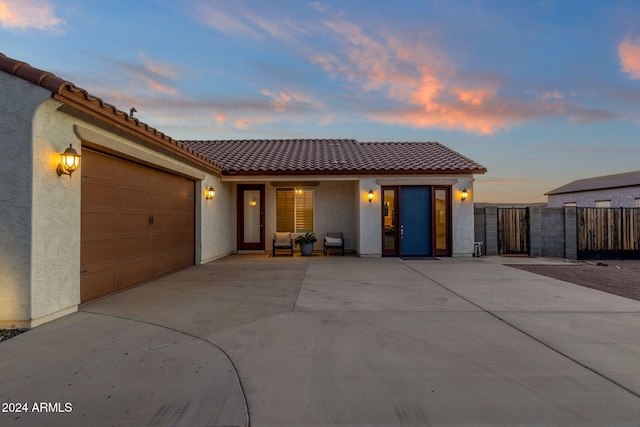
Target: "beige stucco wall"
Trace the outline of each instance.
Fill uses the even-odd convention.
[[[32,120],[39,105],[50,96],[50,92],[4,73],[0,73],[0,128],[0,147],[3,154],[0,159],[0,327],[15,327],[24,326],[23,320],[31,318],[31,266],[32,208],[31,204],[33,195],[33,151],[31,142],[33,137]]]
[[[380,191],[381,187],[376,181],[375,177],[364,177],[359,180],[358,192],[354,195],[360,213],[359,226],[359,239],[358,252],[361,257],[379,257],[382,253],[382,224]],[[367,198],[369,191],[374,191],[374,198],[370,203]]]
[[[76,172],[72,178],[65,175],[59,177],[56,172],[56,167],[60,160],[60,155],[71,143],[80,152],[80,143],[69,125],[65,114],[58,111],[62,104],[50,98],[42,103],[34,116],[33,127],[33,167],[31,269],[31,326],[37,325],[56,313],[66,314],[75,310],[79,302],[80,240],[80,173]]]
[[[196,257],[199,252],[198,264],[209,262],[236,251],[236,244],[235,240],[236,232],[235,220],[233,218],[232,209],[234,197],[234,189],[232,184],[220,182],[216,176],[207,174],[202,182],[196,182],[196,187],[201,186],[200,191],[196,190],[196,194],[201,198],[199,214],[201,219],[195,223],[201,226],[200,230],[196,229],[196,235],[200,240],[200,250],[196,249]],[[216,196],[211,200],[206,200],[203,192],[211,186],[216,190]]]
[[[357,223],[356,225],[357,212],[354,208],[353,197],[354,192],[357,187],[357,181],[328,181],[320,183],[315,192],[316,199],[315,212],[315,229],[319,240],[314,247],[318,250],[322,250],[323,246],[322,241],[327,232],[343,232],[345,247],[345,251],[352,251],[356,250]]]
[[[472,175],[464,175],[458,177],[458,182],[452,186],[452,247],[453,256],[471,256],[473,253],[474,231],[474,212],[473,201],[474,197],[473,184],[474,180]],[[468,193],[467,199],[461,202],[462,191],[466,189]]]

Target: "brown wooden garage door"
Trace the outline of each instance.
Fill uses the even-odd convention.
[[[194,181],[182,177],[92,151],[83,148],[82,159],[81,290],[81,301],[86,302],[131,287],[185,267],[194,265],[194,187]]]

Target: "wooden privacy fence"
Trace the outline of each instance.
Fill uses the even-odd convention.
[[[637,258],[640,254],[640,209],[634,208],[577,208],[577,242],[579,258],[608,257],[624,258],[629,257]]]
[[[500,208],[497,210],[498,216],[498,254],[529,254],[529,217],[527,208]]]

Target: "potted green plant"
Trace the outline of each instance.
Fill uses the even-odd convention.
[[[300,246],[300,251],[303,256],[311,256],[313,251],[314,244],[317,240],[317,239],[314,233],[306,233],[303,235],[298,236],[295,240],[295,244]]]

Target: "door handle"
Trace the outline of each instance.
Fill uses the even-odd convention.
[[[153,225],[154,223],[154,219],[153,215],[149,215],[148,221],[149,225]]]

